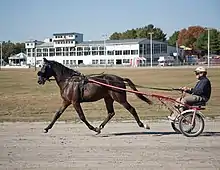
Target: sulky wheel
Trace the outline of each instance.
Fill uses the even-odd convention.
[[[192,124],[192,122],[194,111],[189,111],[191,112],[187,112],[183,114],[180,118],[179,123],[179,129],[182,134],[188,137],[195,137],[199,135],[203,132],[204,128],[205,125],[204,120],[202,116],[196,112],[194,121]]]

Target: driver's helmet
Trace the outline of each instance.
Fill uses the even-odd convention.
[[[207,73],[207,72],[206,68],[205,68],[201,66],[199,67],[197,67],[194,72],[199,73]]]

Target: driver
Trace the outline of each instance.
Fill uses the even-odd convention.
[[[211,93],[211,85],[210,81],[207,77],[207,70],[203,67],[197,67],[194,72],[195,72],[196,77],[198,80],[194,88],[184,87],[182,87],[179,89],[191,95],[187,95],[184,97],[178,98],[177,101],[191,106],[196,104],[199,103],[205,103],[210,99]],[[176,114],[178,114],[174,112],[171,116],[168,116],[169,119],[174,120],[175,120]],[[182,111],[184,110],[179,110]]]

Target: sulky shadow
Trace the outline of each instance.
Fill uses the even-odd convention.
[[[122,132],[118,133],[105,134],[99,136],[103,137],[118,136],[128,136],[143,135],[153,135],[157,136],[170,135],[179,134],[175,132]]]
[[[181,134],[182,133],[172,132],[162,132],[156,131],[158,132],[123,132],[117,133],[103,134],[103,135],[101,134],[98,136],[103,137],[119,136],[129,136],[144,135],[149,135],[160,136],[175,135]],[[203,133],[198,136],[220,136],[220,132],[203,132]]]
[[[204,132],[199,136],[220,136],[220,132]]]

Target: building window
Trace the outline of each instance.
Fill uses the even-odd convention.
[[[153,52],[155,54],[159,54],[160,52],[160,44],[152,44],[154,45]]]
[[[37,53],[37,57],[41,57],[42,55],[42,53]]]
[[[67,47],[63,47],[63,51],[69,51],[69,48]]]
[[[123,55],[130,55],[130,50],[124,50],[123,53]]]
[[[60,52],[56,52],[56,56],[62,56],[62,53]]]
[[[98,64],[98,60],[92,60],[92,64]]]
[[[48,53],[43,53],[43,56],[48,56]]]
[[[49,48],[49,52],[55,52],[55,49],[53,48]]]
[[[115,53],[115,55],[122,55],[122,50],[116,50]]]
[[[63,65],[65,65],[65,60],[63,60]]]
[[[130,59],[123,59],[123,63],[130,63]]]
[[[77,47],[77,51],[83,51],[83,48],[81,47]]]
[[[146,50],[147,54],[150,54],[151,52],[151,48],[150,44],[147,44],[147,46]]]
[[[58,47],[56,48],[56,52],[61,51],[61,49],[62,48]]]
[[[70,51],[75,51],[75,47],[70,47]]]
[[[90,52],[86,51],[88,52],[84,52],[84,56],[90,55]]]
[[[92,47],[92,51],[98,51],[98,47]]]
[[[167,44],[160,44],[161,46],[161,53],[167,53]]]
[[[104,50],[104,48],[105,47],[101,46],[100,45],[99,50]]]
[[[107,55],[114,55],[114,51],[107,51]]]
[[[120,59],[116,59],[116,65],[118,65],[122,64],[122,60]]]
[[[146,53],[146,48],[147,44],[140,44],[139,49],[139,54],[141,55],[145,55]]]
[[[78,50],[77,55],[78,56],[82,56],[83,52],[79,52]]]
[[[55,56],[55,49],[53,48],[49,48],[49,56]]]
[[[92,51],[92,55],[98,55],[98,51]]]
[[[37,53],[41,52],[41,49],[37,49]]]
[[[131,50],[131,55],[137,55],[138,54],[138,50]]]
[[[70,52],[70,56],[76,56],[76,52]]]
[[[114,59],[108,59],[108,64],[114,64]]]
[[[106,60],[104,59],[100,59],[100,64],[106,64]]]
[[[90,47],[84,47],[84,51],[90,51]]]
[[[45,48],[44,47],[43,52],[48,52],[48,50],[49,49]]]
[[[55,53],[49,53],[50,58],[51,57],[55,56]]]
[[[104,51],[99,51],[99,55],[104,55]]]
[[[69,60],[66,60],[66,65],[69,65]]]

